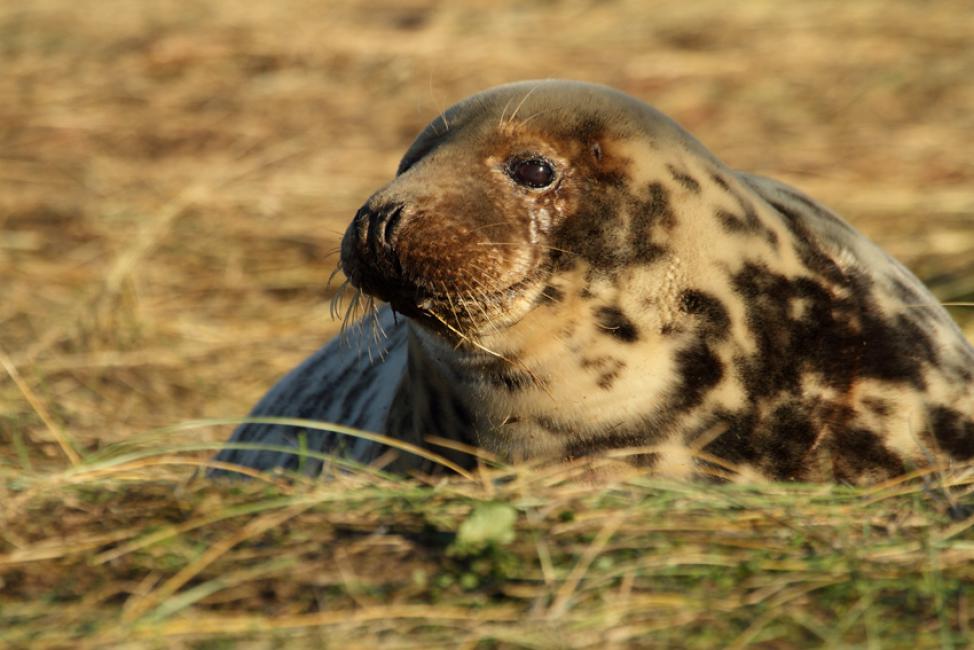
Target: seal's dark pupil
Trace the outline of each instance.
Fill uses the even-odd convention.
[[[511,170],[511,174],[514,180],[520,184],[535,188],[540,188],[548,186],[554,178],[554,171],[550,164],[543,160],[539,159],[530,159],[516,162]]]

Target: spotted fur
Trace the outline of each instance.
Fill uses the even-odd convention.
[[[254,409],[256,415],[286,415],[342,423],[423,444],[429,434],[481,447],[505,460],[578,458],[637,447],[629,462],[662,474],[862,483],[886,479],[917,465],[974,459],[974,351],[951,319],[916,277],[829,210],[783,183],[730,170],[680,127],[649,106],[609,88],[571,82],[545,81],[500,86],[457,104],[425,129],[405,155],[395,180],[374,194],[356,215],[342,242],[342,267],[354,288],[389,303],[377,316],[385,335],[368,354],[359,353],[365,332],[329,344],[282,380]],[[384,450],[372,442],[307,431],[308,447],[370,462]],[[246,425],[236,431],[232,440],[297,446],[300,432],[284,426]],[[259,468],[299,466],[293,453],[224,450],[219,459]],[[545,188],[520,185],[511,167],[527,157],[550,165],[555,179]],[[421,460],[401,454],[394,468],[430,470]]]

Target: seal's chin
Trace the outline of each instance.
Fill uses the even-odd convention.
[[[438,292],[420,286],[404,290],[400,287],[361,286],[351,279],[352,285],[367,295],[388,303],[393,311],[408,318],[425,329],[453,341],[479,337],[500,332],[514,325],[536,306],[544,283],[531,276],[523,279],[499,291],[472,293],[446,287]]]

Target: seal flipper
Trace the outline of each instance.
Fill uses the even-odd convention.
[[[322,347],[279,380],[251,411],[248,417],[285,417],[337,424],[380,433],[398,381],[388,381],[388,373],[401,375],[405,364],[405,322],[394,322],[390,309],[384,308],[379,313],[379,325],[386,336],[375,346],[368,330],[356,329]],[[300,454],[305,451],[339,455],[358,462],[369,462],[380,447],[374,443],[324,430],[283,424],[245,423],[237,427],[228,442],[267,446],[269,449],[236,449],[226,446],[213,459],[266,472],[278,468],[314,476],[321,472],[323,461]],[[206,476],[215,477],[233,474],[232,470],[210,469]],[[292,447],[296,453],[290,453],[273,447]]]
[[[332,363],[331,345],[326,345],[280,379],[252,410],[248,417],[286,417],[322,421],[326,421],[330,408],[329,394],[333,390],[332,382],[322,381],[330,374],[328,370]],[[334,445],[334,434],[319,430],[309,431],[299,427],[278,424],[244,423],[236,428],[228,442],[265,445],[269,447],[303,447],[312,451],[326,452]],[[279,468],[291,471],[303,470],[312,475],[321,471],[321,461],[277,450],[237,449],[230,446],[223,449],[214,457],[215,461],[239,465],[263,471]],[[221,476],[231,474],[228,470],[210,469],[207,476]]]

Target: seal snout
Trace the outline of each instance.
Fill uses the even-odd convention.
[[[376,266],[386,278],[394,282],[400,282],[403,278],[403,273],[397,250],[395,246],[398,227],[401,223],[404,215],[404,205],[399,203],[381,205],[376,209],[370,209],[368,204],[358,211],[367,226],[363,230],[366,248],[370,254],[370,262]]]
[[[353,285],[370,295],[386,301],[399,302],[405,297],[408,301],[415,300],[416,288],[405,276],[397,244],[400,227],[408,217],[405,203],[395,202],[374,204],[370,202],[358,210],[343,238],[341,250],[341,261],[343,270]]]

